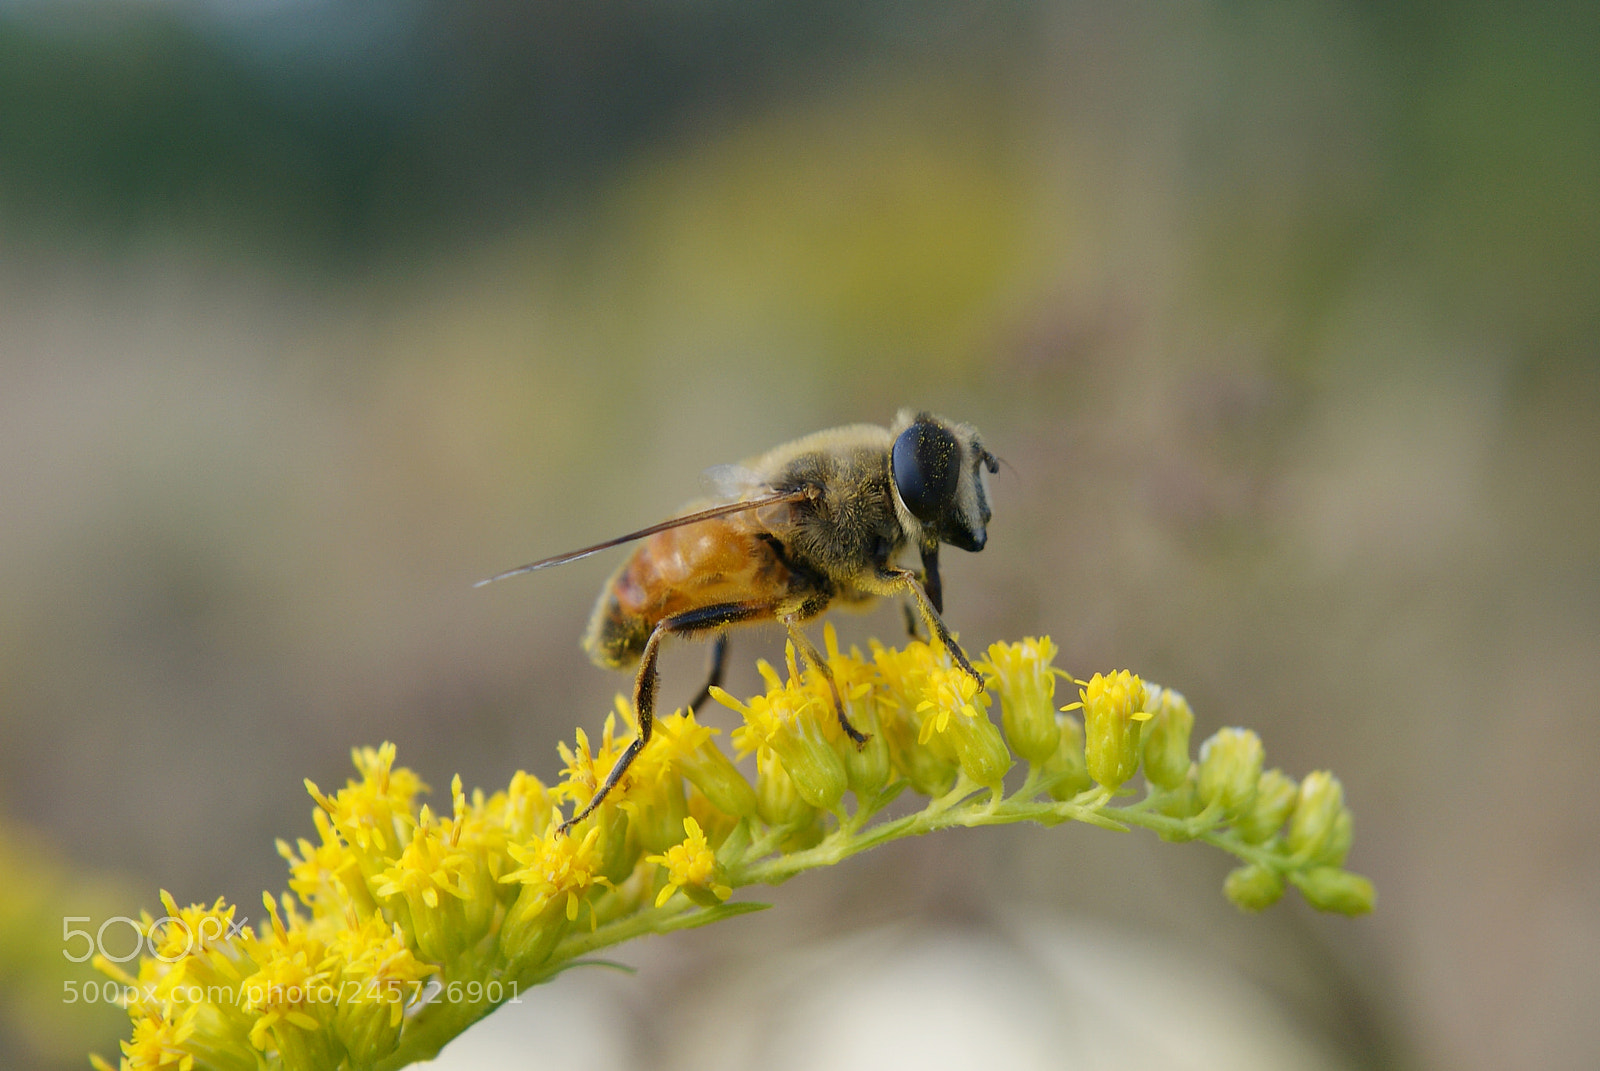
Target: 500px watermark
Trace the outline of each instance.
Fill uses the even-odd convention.
[[[74,927],[74,923],[88,923],[93,920],[87,916],[65,916],[63,920],[63,957],[72,963],[82,963],[97,955],[112,963],[124,963],[144,954],[165,963],[176,963],[196,949],[237,937],[249,919],[231,921],[215,916],[204,916],[196,929],[182,919],[167,915],[152,921],[148,926],[128,916],[114,916],[106,919],[93,931]],[[119,955],[106,947],[107,931],[120,924],[125,925],[132,936],[131,949]],[[75,954],[74,941],[80,941],[81,954]],[[182,934],[181,948],[172,938]],[[164,955],[163,948],[171,949]]]
[[[365,981],[324,982],[301,985],[202,985],[195,983],[164,988],[161,999],[192,1004],[206,1002],[219,1005],[263,1007],[273,1004],[295,1006],[318,1003],[358,1004],[383,1002],[419,1006],[433,1002],[487,1004],[521,1003],[517,982],[485,981],[410,981],[369,979]],[[63,1003],[103,1003],[127,1006],[138,1002],[157,1003],[157,984],[152,981],[139,986],[108,979],[83,981],[67,980],[63,982]]]
[[[364,981],[329,982],[290,987],[274,986],[242,987],[189,984],[164,993],[166,997],[194,1003],[237,1004],[239,996],[252,1005],[326,1003],[401,1002],[407,1004],[446,1003],[521,1003],[516,981],[409,981],[371,979]],[[108,917],[92,930],[74,924],[93,922],[89,916],[64,916],[62,957],[79,964],[98,956],[111,963],[125,963],[143,954],[164,963],[176,963],[195,950],[232,939],[241,934],[249,919],[231,921],[212,915],[202,917],[194,928],[183,919],[168,915],[147,924],[127,916]],[[64,980],[63,1002],[129,1004],[140,1000],[155,1001],[155,983],[141,987],[113,980]],[[132,935],[131,946],[123,952],[121,925]],[[114,938],[115,949],[106,948],[108,931]]]
[[[96,980],[63,980],[63,1003],[70,1004],[82,1003],[86,1004],[105,1003],[127,1007],[140,1001],[141,996],[146,1003],[156,1004],[156,985],[152,982],[141,987],[110,979]],[[171,991],[171,999],[194,1003],[208,1000],[214,1003],[235,1003],[233,986],[204,986],[193,984],[175,987]]]

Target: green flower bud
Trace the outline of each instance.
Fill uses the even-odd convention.
[[[1371,912],[1375,905],[1375,890],[1370,880],[1362,876],[1331,866],[1313,868],[1290,875],[1290,879],[1301,891],[1308,903],[1319,910],[1354,916]]]
[[[814,719],[810,717],[797,717],[784,725],[767,741],[791,779],[797,792],[806,803],[815,808],[831,810],[837,806],[847,786],[847,776],[843,760],[828,742]]]
[[[1069,800],[1091,787],[1093,783],[1086,765],[1083,730],[1075,719],[1065,714],[1056,714],[1059,741],[1055,751],[1043,764],[1043,772],[1049,776],[1063,775],[1050,786],[1049,793],[1056,800]]]
[[[823,840],[826,834],[826,827],[821,813],[813,812],[811,820],[790,829],[780,841],[778,847],[781,852],[788,853],[803,851],[816,846]]]
[[[1140,678],[1124,670],[1107,677],[1097,673],[1080,688],[1081,706],[1084,712],[1085,747],[1087,767],[1094,780],[1107,789],[1116,789],[1137,770],[1140,759],[1140,736],[1142,723],[1150,718],[1147,690]]]
[[[1157,811],[1164,816],[1181,819],[1194,818],[1204,809],[1198,795],[1198,768],[1192,764],[1181,786],[1165,791],[1156,807]],[[1161,836],[1169,841],[1180,842],[1191,840],[1198,831],[1180,831],[1162,831]]]
[[[753,839],[753,834],[748,820],[740,820],[716,846],[719,862],[740,858],[749,848]]]
[[[709,908],[718,906],[724,902],[724,898],[717,895],[713,889],[699,886],[690,885],[682,887],[680,891],[691,901],[699,906]]]
[[[1256,795],[1250,807],[1234,824],[1235,830],[1246,843],[1262,843],[1278,833],[1294,807],[1298,793],[1298,784],[1275,768],[1263,773],[1257,783]]]
[[[1316,862],[1325,862],[1340,849],[1339,815],[1344,811],[1342,784],[1328,771],[1314,771],[1302,781],[1286,840],[1289,851],[1297,857]],[[1349,833],[1347,828],[1343,834],[1347,850]]]
[[[1342,807],[1336,816],[1329,834],[1321,850],[1313,856],[1313,861],[1330,866],[1342,866],[1346,860],[1353,842],[1353,815],[1348,807]]]
[[[1014,751],[1026,761],[1036,764],[1044,763],[1055,753],[1059,740],[1053,700],[1056,676],[1050,665],[1058,650],[1048,637],[1027,639],[1015,644],[995,643],[988,648],[988,662],[997,682],[1005,737]]]
[[[1192,710],[1182,695],[1170,689],[1146,685],[1157,697],[1150,703],[1154,714],[1143,730],[1144,768],[1146,779],[1158,787],[1171,790],[1182,784],[1191,765],[1189,747],[1194,718]]]
[[[679,765],[683,774],[706,798],[713,806],[727,814],[739,817],[747,817],[756,813],[757,807],[754,789],[724,752],[708,739],[692,751],[679,758]]]
[[[919,725],[918,745],[955,760],[971,780],[989,787],[998,787],[1012,763],[1011,756],[998,730],[988,718],[985,709],[991,700],[972,677],[962,670],[948,665],[933,665],[912,697],[916,701],[910,712]]]
[[[1012,757],[998,729],[980,708],[974,717],[957,712],[951,715],[948,732],[961,768],[974,783],[990,788],[999,788],[1005,775],[1012,765]]]
[[[792,643],[788,648],[790,679],[786,685],[766,661],[757,664],[769,686],[768,692],[743,704],[718,687],[710,688],[712,698],[742,714],[746,724],[733,732],[733,741],[743,754],[752,751],[775,756],[801,799],[810,806],[831,810],[839,803],[847,784],[844,762],[828,741],[819,719],[836,717],[827,701],[800,686]],[[761,785],[757,785],[757,808],[762,817]]]
[[[887,784],[892,772],[891,752],[888,738],[882,730],[873,695],[869,692],[862,697],[846,699],[847,715],[854,726],[868,738],[866,744],[859,748],[843,733],[835,742],[835,749],[841,756],[846,772],[848,786],[859,802],[875,798]]]
[[[689,814],[682,778],[674,774],[664,778],[648,803],[625,799],[617,809],[628,812],[632,829],[642,851],[660,854],[683,840],[683,821]]]
[[[757,778],[756,782],[757,812],[762,821],[774,826],[789,825],[805,822],[814,815],[814,811],[801,796],[793,781],[776,755],[764,750],[757,754]]]
[[[509,961],[520,965],[535,966],[548,958],[561,938],[566,934],[571,925],[564,897],[548,898],[537,886],[523,885],[509,909],[499,938],[502,955]]]
[[[829,737],[846,770],[847,785],[859,802],[875,798],[888,783],[893,771],[889,742],[882,730],[879,708],[881,685],[876,667],[861,657],[859,650],[853,649],[847,654],[841,651],[833,624],[828,622],[824,627],[825,661],[832,679],[831,686],[826,675],[813,672],[804,675],[809,689],[831,706],[836,693],[842,702],[847,720],[867,740],[860,746],[844,732],[835,730],[836,722],[829,724]]]
[[[366,999],[337,1001],[333,1007],[333,1033],[347,1052],[357,1052],[375,1061],[394,1050],[399,1040],[400,1020],[393,1013],[394,1006],[403,1002],[410,986],[401,988],[379,976],[364,980],[360,990]]]
[[[884,722],[884,734],[890,745],[891,758],[895,766],[917,792],[932,797],[943,795],[952,788],[956,780],[958,765],[954,758],[940,753],[946,743],[941,734],[925,746],[918,745],[918,728],[916,724],[902,718]]]
[[[1273,869],[1257,864],[1253,864],[1240,867],[1230,872],[1225,880],[1224,891],[1227,898],[1242,910],[1252,912],[1261,911],[1275,903],[1281,898],[1285,888],[1283,878]]]
[[[1228,816],[1240,815],[1252,802],[1262,770],[1264,751],[1259,737],[1252,730],[1223,728],[1201,746],[1198,791],[1201,802],[1208,807],[1216,805]]]
[[[643,851],[638,838],[628,836],[632,817],[623,807],[602,807],[594,814],[598,821],[598,851],[600,862],[596,871],[614,883],[621,883],[632,873]]]

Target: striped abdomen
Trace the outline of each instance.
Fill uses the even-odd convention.
[[[606,584],[597,602],[582,645],[596,664],[610,668],[623,668],[637,663],[652,630],[663,618],[686,611],[727,603],[784,600],[798,589],[811,587],[781,560],[775,541],[751,516],[735,515],[658,532],[642,542]]]

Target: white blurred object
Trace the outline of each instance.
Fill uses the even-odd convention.
[[[989,929],[887,928],[772,957],[759,968],[740,967],[667,993],[628,992],[648,984],[649,968],[636,977],[572,974],[525,995],[523,1007],[501,1009],[448,1048],[434,1067],[446,1071],[548,1066],[575,1058],[586,1071],[644,1067],[706,1071],[878,1071],[903,1067],[929,1071],[1000,1067],[1010,1071],[1140,1071],[1334,1071],[1347,1066],[1324,1045],[1300,1032],[1281,1008],[1225,964],[1195,958],[1151,939],[1091,924],[1010,913]],[[623,1006],[643,1009],[649,1024],[626,1014]]]
[[[549,983],[521,993],[519,1003],[503,1005],[447,1046],[436,1061],[423,1065],[431,1071],[505,1071],[509,1069],[561,1067],[593,1071],[621,1071],[635,1066],[636,1022],[626,1009],[615,1009],[617,985],[610,972],[591,968],[570,970]],[[623,985],[637,984],[633,976],[619,975]]]

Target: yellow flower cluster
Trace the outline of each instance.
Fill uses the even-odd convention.
[[[561,820],[586,804],[636,732],[632,709],[619,699],[596,744],[580,729],[554,786],[519,771],[503,792],[467,795],[455,779],[448,818],[418,801],[427,786],[395,762],[393,745],[353,753],[358,776],[331,794],[310,783],[316,839],[278,845],[290,868],[289,895],[263,898],[268,917],[251,929],[225,903],[181,907],[163,892],[164,917],[142,917],[146,952],[133,975],[102,959],[100,968],[123,983],[134,1033],[123,1045],[123,1070],[389,1068],[426,1058],[483,1014],[587,954],[632,937],[699,925],[761,906],[728,901],[734,889],[834,863],[887,840],[959,825],[1082,820],[1118,828],[1139,825],[1170,839],[1205,839],[1244,860],[1224,889],[1240,906],[1259,909],[1294,882],[1319,907],[1351,913],[1371,909],[1371,884],[1342,870],[1352,827],[1337,780],[1317,773],[1297,784],[1276,770],[1262,772],[1260,741],[1244,730],[1222,730],[1189,760],[1190,710],[1181,697],[1124,671],[1077,682],[1083,723],[1054,707],[1056,647],[1045,637],[989,647],[980,682],[927,642],[842,653],[832,628],[826,629],[826,675],[798,666],[791,647],[784,676],[763,661],[764,693],[741,701],[716,688],[714,698],[743,716],[729,756],[692,711],[665,716],[621,783],[581,825],[562,835]],[[888,819],[883,810],[906,787],[930,797],[921,810]],[[1124,807],[1112,803],[1143,764],[1145,798]],[[867,740],[859,746],[842,731],[834,696]],[[1000,700],[1000,726],[989,718],[993,692]],[[753,780],[737,763],[754,756]]]

